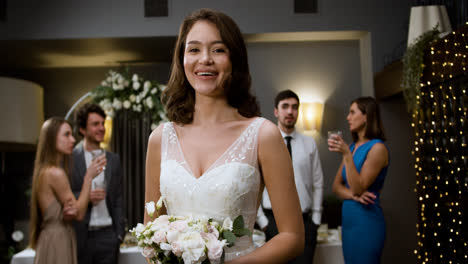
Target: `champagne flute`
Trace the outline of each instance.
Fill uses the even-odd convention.
[[[91,151],[92,159],[93,160],[94,160],[99,157],[105,154],[105,153],[104,149],[98,148],[100,149],[96,149]],[[105,169],[105,165],[102,169],[103,172]]]

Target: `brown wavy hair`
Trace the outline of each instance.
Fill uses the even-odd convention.
[[[366,115],[366,124],[367,124],[365,133],[365,137],[369,139],[381,139],[382,141],[386,141],[383,125],[380,114],[379,106],[375,98],[371,97],[359,97],[351,102],[351,105],[356,102],[357,107],[362,113]],[[352,132],[352,137],[354,142],[358,141],[358,136],[356,132]]]
[[[63,155],[63,163],[61,163],[62,159],[61,160],[62,155],[57,151],[56,144],[58,132],[61,126],[66,123],[72,126],[69,122],[62,118],[58,117],[52,117],[44,122],[40,132],[35,159],[32,181],[32,189],[30,211],[30,226],[29,243],[31,248],[35,249],[39,235],[43,218],[38,201],[38,194],[39,186],[43,183],[42,179],[45,170],[51,167],[60,167],[64,169],[67,175],[69,175],[69,170],[71,163],[71,159],[70,155]]]
[[[162,94],[161,99],[165,107],[169,120],[182,124],[188,124],[193,121],[193,117],[195,101],[195,91],[188,81],[186,77],[183,65],[184,54],[187,35],[195,23],[202,20],[213,23],[219,31],[222,41],[228,48],[232,65],[232,71],[231,75],[224,83],[224,93],[227,99],[227,103],[238,110],[241,115],[247,117],[260,116],[260,110],[255,96],[250,93],[251,79],[248,62],[247,49],[242,35],[237,25],[232,18],[223,13],[209,9],[199,9],[186,17],[180,27],[177,41],[175,45],[171,69],[171,74],[167,87]]]

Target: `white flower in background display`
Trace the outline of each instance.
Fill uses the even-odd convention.
[[[160,100],[161,93],[165,86],[149,80],[145,80],[137,74],[129,74],[128,69],[123,74],[115,71],[110,71],[104,80],[92,92],[92,97],[93,101],[99,104],[108,115],[112,117],[117,112],[123,109],[128,110],[134,113],[138,116],[146,112],[150,114],[151,124],[151,130],[155,129],[159,123],[167,121],[167,117],[165,113],[164,108]]]
[[[13,232],[12,235],[12,239],[16,242],[20,242],[24,239],[24,235],[22,231],[18,230],[17,230]]]
[[[140,88],[140,84],[137,80],[136,82],[133,82],[133,88],[134,90],[138,90]]]

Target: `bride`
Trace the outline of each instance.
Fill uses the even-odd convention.
[[[157,201],[163,195],[167,214],[204,216],[220,221],[228,217],[233,219],[242,214],[248,228],[252,231],[263,188],[267,188],[278,228],[279,234],[258,249],[254,249],[252,237],[242,237],[237,240],[235,246],[226,250],[226,263],[284,263],[300,254],[303,250],[304,234],[301,211],[294,182],[292,164],[285,145],[276,125],[259,116],[259,109],[255,97],[250,94],[251,79],[248,64],[246,47],[241,33],[235,22],[228,15],[209,9],[201,9],[187,16],[181,25],[175,48],[170,79],[162,98],[171,122],[163,124],[153,131],[149,139],[146,164],[146,202]],[[150,218],[145,214],[145,223]]]

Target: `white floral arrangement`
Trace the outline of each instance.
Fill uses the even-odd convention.
[[[149,259],[152,263],[159,264],[179,263],[192,264],[219,264],[224,263],[224,254],[226,247],[232,247],[235,243],[236,237],[247,235],[251,235],[250,230],[244,227],[244,221],[242,216],[237,217],[233,222],[230,218],[226,218],[222,224],[210,219],[199,218],[190,216],[177,216],[161,215],[154,220],[146,222],[146,225],[139,223],[130,232],[135,236],[142,251],[143,256]],[[155,210],[155,205],[153,201],[146,204],[146,209],[151,219]],[[157,207],[158,211],[162,206],[162,198],[158,202]]]
[[[124,109],[129,110],[138,114],[144,112],[149,112],[151,117],[151,129],[155,129],[158,124],[162,121],[168,121],[162,104],[160,100],[161,92],[165,89],[165,85],[162,85],[154,81],[145,80],[136,74],[132,75],[130,80],[128,70],[124,73],[120,73],[110,70],[105,80],[101,82],[100,86],[96,87],[91,93],[92,98],[94,102],[98,103],[109,116],[113,117],[117,111]]]

